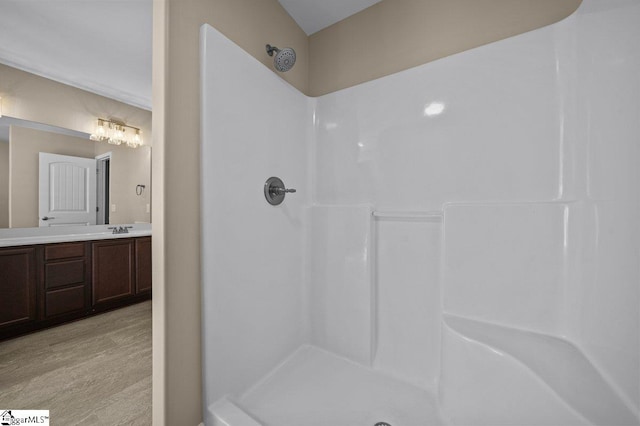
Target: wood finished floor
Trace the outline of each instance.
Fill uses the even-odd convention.
[[[149,301],[79,321],[0,343],[0,409],[49,409],[51,425],[151,425],[151,392],[152,358],[151,327],[151,302]]]

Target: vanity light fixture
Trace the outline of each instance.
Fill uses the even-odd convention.
[[[111,144],[116,145],[124,144],[129,147],[136,148],[143,144],[142,137],[142,131],[138,128],[127,125],[124,123],[119,121],[103,119],[97,119],[97,123],[96,128],[93,134],[91,134],[90,139],[96,141],[105,141]]]

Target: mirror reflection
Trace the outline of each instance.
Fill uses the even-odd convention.
[[[151,150],[149,146],[130,148],[124,145],[114,145],[89,139],[89,134],[19,119],[2,116],[0,120],[0,228],[46,227],[50,226],[147,223],[151,221],[150,209],[151,179],[150,170]]]

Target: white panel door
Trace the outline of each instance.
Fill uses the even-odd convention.
[[[68,225],[96,225],[96,160],[91,158],[85,158],[45,153],[40,152],[39,157],[39,226],[44,227]]]

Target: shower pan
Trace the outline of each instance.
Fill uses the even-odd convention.
[[[640,49],[640,0],[585,0],[574,14],[558,23],[317,98],[306,97],[213,28],[204,25],[201,32],[202,81],[202,317],[204,416],[207,426],[640,425]],[[298,191],[277,205],[264,201],[287,190],[283,182]],[[221,202],[219,188],[232,188]],[[264,186],[268,176],[281,178]]]

